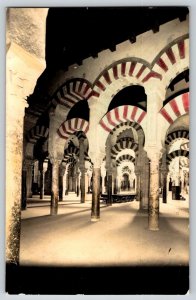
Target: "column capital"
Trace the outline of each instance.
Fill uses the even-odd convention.
[[[52,165],[55,164],[59,164],[59,166],[62,160],[62,158],[60,157],[51,157],[50,155],[49,159]]]
[[[149,158],[151,162],[159,161],[161,157],[161,149],[160,149],[155,145],[151,146],[148,146],[146,149],[148,158]]]

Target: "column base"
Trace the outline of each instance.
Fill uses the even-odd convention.
[[[58,208],[52,207],[50,209],[50,215],[57,215],[58,213]]]
[[[100,217],[91,217],[91,221],[94,222],[100,221]]]
[[[153,231],[159,231],[159,228],[157,227],[148,227],[148,230]]]

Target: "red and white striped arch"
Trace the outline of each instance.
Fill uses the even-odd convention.
[[[93,95],[97,96],[96,95],[95,91],[94,93],[91,86],[89,82],[82,80],[84,79],[73,79],[72,81],[66,82],[66,84],[59,88],[57,92],[55,94],[52,100],[53,105],[56,106],[58,103],[65,106],[69,108],[73,107],[76,103],[82,100],[86,100]]]
[[[133,121],[138,123],[141,124],[146,115],[146,112],[143,110],[135,106],[128,105],[124,105],[115,108],[107,113],[101,120],[99,123],[105,131],[111,132],[113,129],[115,127],[121,123],[128,121]]]
[[[189,112],[189,92],[183,94],[178,96],[167,103],[159,112],[169,124],[171,124],[179,117]]]
[[[171,46],[167,47],[164,52],[162,51],[160,55],[157,58],[152,69],[153,71],[158,73],[164,76],[164,75],[169,69],[175,67],[173,66],[178,66],[181,62],[189,57],[189,39],[187,38],[185,39],[183,38]]]
[[[162,75],[156,72],[151,70],[147,65],[147,64],[139,62],[139,61],[134,60],[132,61],[127,61],[119,62],[108,69],[104,71],[104,72],[95,83],[93,88],[94,94],[95,97],[99,97],[102,92],[106,90],[107,87],[115,81],[121,78],[128,77],[135,77],[140,83],[144,83],[150,79],[151,78],[156,78],[161,80],[162,79]]]
[[[27,140],[31,143],[35,144],[39,139],[43,137],[46,138],[47,138],[49,133],[49,129],[46,127],[41,125],[37,125],[31,129],[28,133],[27,136]]]
[[[89,122],[83,119],[79,118],[74,118],[69,120],[68,120],[62,123],[57,132],[60,137],[64,139],[68,139],[70,135],[74,133],[76,131],[84,131],[82,132],[87,133],[89,128]]]

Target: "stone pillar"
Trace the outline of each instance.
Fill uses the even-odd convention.
[[[154,231],[159,230],[159,155],[156,153],[153,154],[155,155],[151,155],[150,158],[150,183],[149,202],[149,217],[148,222],[149,230],[153,230]]]
[[[140,189],[141,183],[141,176],[138,166],[137,169],[135,171],[136,176],[137,180],[136,185],[136,201],[141,201],[141,187]]]
[[[22,171],[22,190],[21,205],[21,209],[24,210],[26,209],[27,205],[27,167],[25,159],[23,162]]]
[[[117,194],[117,169],[116,165],[113,165],[112,175],[113,179],[113,194]]]
[[[54,159],[51,159],[52,167],[52,182],[51,199],[51,207],[50,214],[53,215],[57,215],[58,210],[59,192],[59,167],[61,160],[60,160],[56,158],[52,158]]]
[[[33,169],[33,161],[31,160],[25,160],[26,162],[26,180],[27,194],[27,198],[31,198],[32,196],[32,183],[33,177],[32,179]]]
[[[76,182],[77,184],[76,180],[77,181],[76,166],[74,166],[73,169],[72,184],[72,191],[76,193],[77,191],[76,192],[77,187]]]
[[[80,173],[77,169],[76,176],[76,192],[78,198],[79,196],[80,189],[79,186],[79,179]]]
[[[16,93],[12,89],[9,85],[14,78],[10,79],[15,74],[9,74],[11,77],[6,79],[6,83],[7,87],[9,87],[6,91],[6,262],[11,263],[18,264],[19,260],[20,233],[21,211],[21,205],[22,165],[23,155],[22,151],[23,147],[23,132],[24,110],[27,104],[25,100],[21,97],[17,97]]]
[[[79,140],[79,167],[81,172],[80,183],[81,197],[81,201],[79,202],[84,203],[85,201],[85,147],[84,143],[85,137],[81,136]]]
[[[40,199],[43,199],[44,197],[44,177],[43,164],[43,160],[42,160],[40,161],[39,162],[40,179]]]
[[[141,156],[140,169],[140,209],[144,210],[146,209],[147,211],[148,207],[149,191],[149,160],[147,156],[146,151],[142,150]]]
[[[62,199],[64,200],[65,199],[67,184],[67,170],[65,162],[64,164],[65,170],[63,178],[63,186]]]
[[[63,196],[64,186],[64,179],[63,181],[64,177],[66,164],[62,162],[60,166],[59,173],[59,201],[63,201],[63,198],[64,194]]]
[[[100,218],[100,184],[101,168],[95,167],[97,168],[93,168],[93,186],[92,203],[91,220],[92,221],[98,221]]]
[[[162,173],[163,178],[162,179],[162,193],[163,203],[167,203],[167,172],[163,172],[165,173]]]
[[[85,167],[84,169],[82,168],[80,169],[81,171],[80,184],[81,198],[80,202],[83,203],[85,202]]]
[[[108,198],[107,196],[107,202],[106,202],[108,206],[111,206],[112,204],[112,173],[113,172],[109,171],[106,173],[108,174],[107,177],[107,183],[108,181],[107,189]]]
[[[66,175],[66,184],[65,195],[68,195],[69,191],[69,170],[67,170]]]

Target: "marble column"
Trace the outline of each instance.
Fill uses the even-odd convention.
[[[85,169],[81,168],[80,171],[81,169],[80,185],[80,189],[81,195],[80,193],[81,199],[80,197],[80,202],[83,203],[85,202]]]
[[[22,171],[22,187],[21,208],[23,210],[25,210],[27,206],[27,167],[25,159],[23,162]]]
[[[23,155],[22,151],[23,147],[23,131],[24,111],[27,104],[25,100],[21,96],[16,94],[9,85],[10,78],[7,78],[6,83],[7,88],[6,97],[6,182],[6,249],[6,260],[7,264],[12,263],[17,265],[19,262],[20,236],[21,214],[21,204],[22,192],[21,188],[22,184],[22,175]],[[13,78],[16,75],[12,74]]]
[[[113,185],[113,194],[117,194],[117,168],[114,164],[112,171]]]
[[[112,204],[112,173],[113,172],[109,171],[106,173],[108,174],[107,177],[107,192],[108,196],[107,198],[107,202],[106,202],[108,206],[111,206]]]
[[[159,230],[159,157],[155,152],[154,156],[151,156],[150,167],[150,182],[149,201],[149,207],[148,226],[149,230],[153,230],[154,231]]]
[[[98,221],[100,218],[100,183],[101,169],[96,167],[97,168],[93,168],[93,186],[92,203],[91,220],[92,221]]]
[[[138,167],[137,170],[135,172],[137,180],[136,185],[136,201],[141,201],[141,174]]]
[[[66,184],[65,195],[68,195],[69,191],[69,170],[67,170],[66,173]]]
[[[64,182],[63,178],[64,180],[65,168],[66,167],[65,163],[62,162],[60,165],[59,176],[59,201],[63,201],[63,197],[64,195],[63,196],[64,186]]]
[[[44,197],[44,177],[43,164],[43,160],[42,160],[40,161],[39,162],[40,179],[40,199],[43,199]]]
[[[79,196],[80,189],[79,184],[79,179],[80,173],[77,169],[76,176],[76,192],[78,198]]]
[[[85,148],[84,141],[85,141],[84,137],[81,137],[79,140],[79,165],[81,173],[80,184],[81,197],[81,201],[79,202],[84,203],[85,201]]]
[[[73,167],[72,183],[72,192],[76,193],[77,191],[77,182],[75,181],[77,181],[76,166]]]
[[[148,208],[149,190],[149,160],[147,156],[146,151],[143,150],[142,153],[141,165],[140,170],[141,170],[140,173],[140,209],[145,210],[149,209]]]
[[[27,194],[27,198],[31,198],[32,196],[32,183],[33,177],[32,179],[33,169],[33,162],[32,160],[28,160],[27,162],[26,160],[26,178]]]
[[[53,215],[57,215],[58,211],[59,192],[59,166],[61,161],[59,159],[55,158],[53,158],[52,160],[51,158],[52,168],[52,182],[51,199],[51,205],[50,214]]]
[[[167,203],[167,173],[165,172],[166,173],[162,173],[163,178],[162,179],[162,193],[163,203]]]

